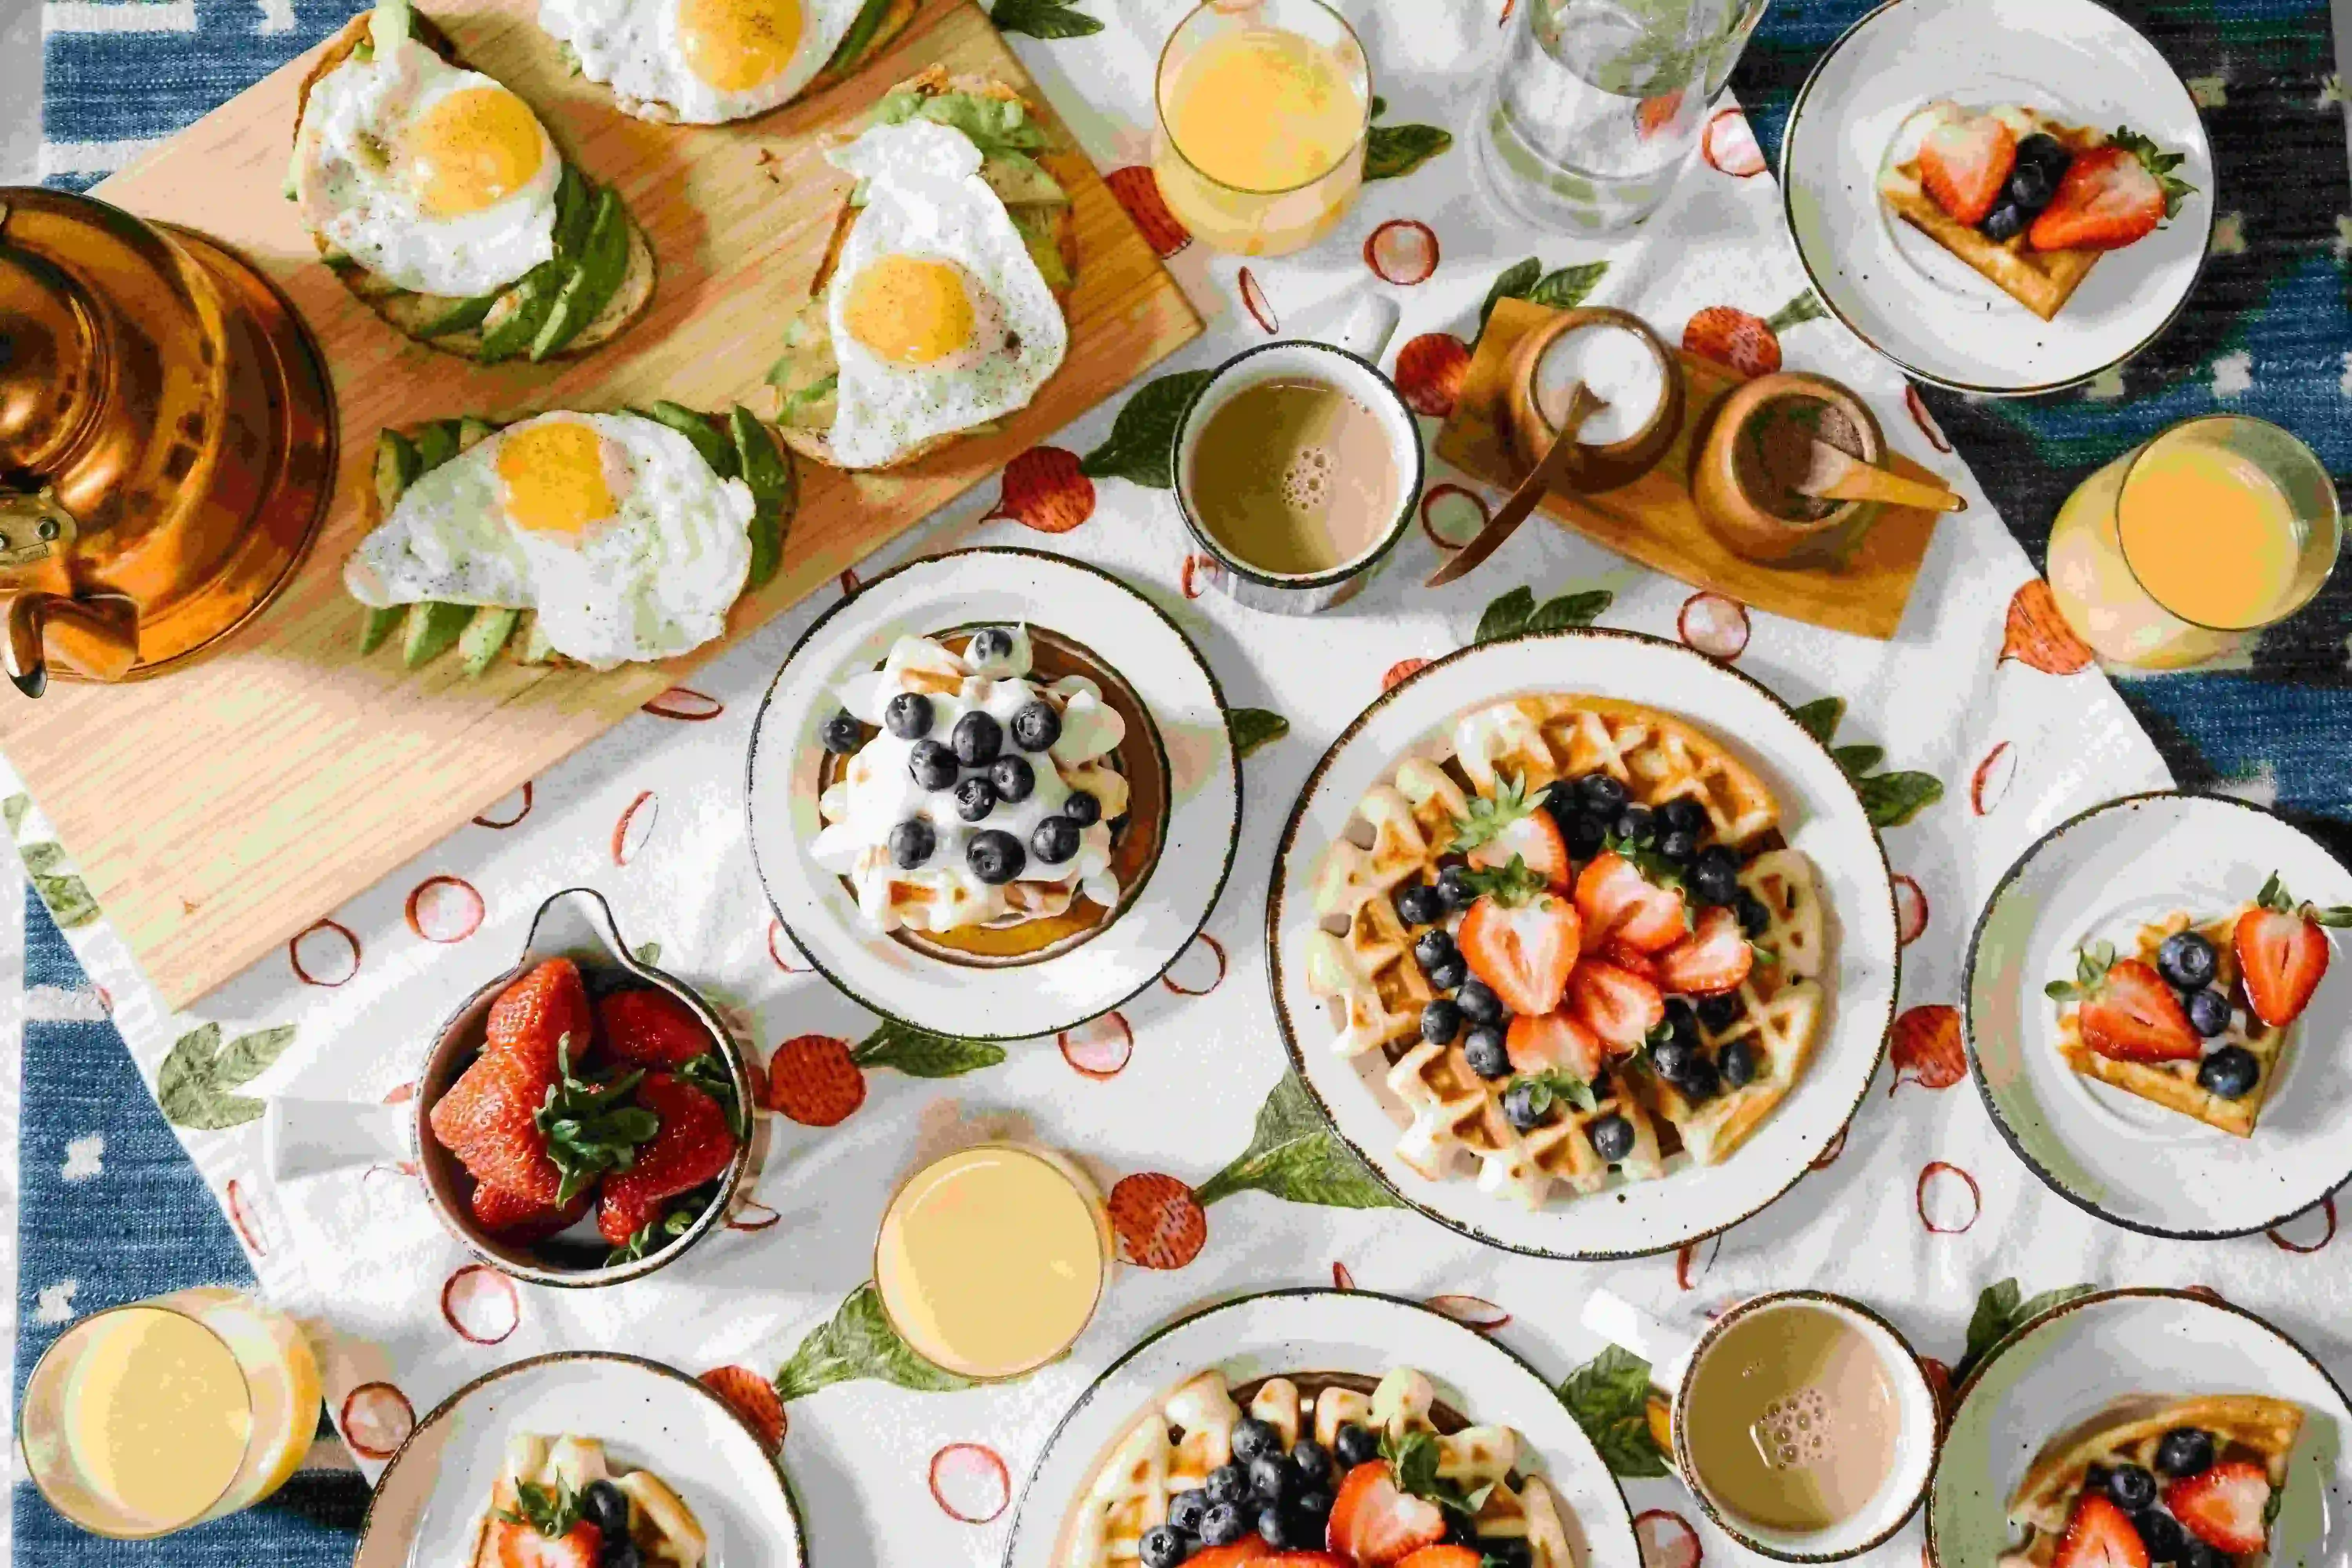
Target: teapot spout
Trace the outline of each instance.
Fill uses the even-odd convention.
[[[122,680],[138,660],[137,608],[130,599],[112,595],[82,599],[45,593],[17,593],[6,602],[5,639],[0,639],[0,656],[10,679],[26,696],[38,698],[46,689],[51,658],[87,679],[104,681]]]

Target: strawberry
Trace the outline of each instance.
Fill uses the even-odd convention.
[[[2185,195],[2195,189],[2172,173],[2184,160],[2184,154],[2162,153],[2152,142],[2126,128],[2119,128],[2111,142],[2078,153],[2067,168],[2052,200],[2027,232],[2028,243],[2037,250],[2078,249],[2105,250],[2124,247],[2155,231],[2168,218],[2176,215]]]
[[[2050,983],[2044,994],[2055,1000],[2079,1002],[2076,1021],[2084,1046],[2111,1059],[2139,1062],[2195,1061],[2201,1056],[2201,1046],[2175,994],[2154,968],[2138,959],[2117,959],[2112,943],[2102,942],[2078,952],[2075,981]]]
[[[584,1521],[573,1524],[565,1533],[552,1537],[542,1535],[529,1524],[493,1517],[489,1522],[485,1557],[498,1568],[596,1568],[601,1559],[602,1533],[596,1526]]]
[[[1349,1559],[1328,1551],[1318,1550],[1283,1552],[1246,1561],[1254,1561],[1262,1568],[1354,1568]],[[1209,1549],[1185,1559],[1185,1568],[1192,1568],[1218,1549]]]
[[[1756,956],[1733,910],[1720,906],[1706,910],[1693,933],[1658,956],[1659,984],[1664,991],[1687,995],[1716,995],[1734,990],[1749,974]]]
[[[1463,918],[1456,935],[1458,948],[1471,971],[1499,995],[1507,1008],[1515,1015],[1543,1015],[1555,1009],[1582,946],[1581,926],[1576,910],[1566,900],[1546,892],[1535,875],[1517,861],[1504,870],[1471,873],[1482,893]]]
[[[476,1220],[495,1238],[512,1245],[526,1246],[546,1239],[571,1226],[586,1212],[589,1200],[585,1192],[576,1194],[570,1204],[560,1206],[538,1203],[484,1183],[476,1186],[468,1204]]]
[[[2149,1568],[2149,1554],[2129,1516],[2106,1493],[2087,1489],[2079,1495],[2053,1558],[2051,1568]]]
[[[1514,1016],[1507,1032],[1507,1050],[1513,1071],[1526,1076],[1562,1070],[1590,1083],[1598,1079],[1603,1065],[1601,1047],[1589,1029],[1564,1010],[1538,1016]]]
[[[845,1039],[818,1035],[804,1035],[782,1041],[776,1048],[767,1067],[766,1102],[771,1109],[804,1126],[833,1127],[857,1110],[867,1093],[864,1076]]]
[[[1236,1568],[1239,1564],[1265,1563],[1274,1556],[1274,1550],[1257,1534],[1254,1532],[1225,1545],[1203,1547],[1184,1560],[1187,1568],[1204,1563],[1207,1568]]]
[[[2219,1462],[2201,1473],[2172,1481],[2163,1490],[2167,1510],[2194,1536],[2224,1553],[2242,1555],[2261,1551],[2266,1543],[2267,1525],[2265,1516],[2273,1490],[2266,1472],[2261,1466],[2243,1458]]]
[[[1327,1547],[1365,1568],[1389,1568],[1423,1548],[1441,1542],[1446,1529],[1444,1514],[1435,1503],[1400,1489],[1385,1459],[1371,1459],[1349,1468],[1335,1499],[1327,1531]]]
[[[1689,927],[1681,893],[1652,884],[1631,860],[1613,851],[1605,851],[1588,863],[1576,881],[1574,899],[1586,940],[1596,947],[1612,942],[1642,952],[1657,952],[1682,940]]]
[[[1953,219],[1971,226],[1982,222],[1999,202],[2016,163],[2017,139],[2007,124],[1989,114],[1948,120],[1937,125],[1922,141],[1916,157],[1921,181],[1929,197]]]
[[[593,1021],[587,992],[577,966],[570,959],[555,958],[541,963],[506,988],[493,1003],[487,1016],[484,1057],[524,1059],[537,1071],[552,1075],[561,1041],[569,1037],[571,1060],[583,1063],[589,1058],[593,1037]]]
[[[1399,1562],[1398,1568],[1481,1568],[1487,1560],[1480,1551],[1463,1544],[1445,1543],[1421,1548]]]
[[[715,1099],[689,1081],[664,1071],[649,1072],[636,1089],[637,1105],[658,1119],[658,1128],[628,1164],[604,1177],[598,1217],[599,1232],[617,1247],[660,1217],[665,1201],[717,1177],[733,1159],[738,1145],[726,1110]]]
[[[1467,817],[1456,819],[1453,850],[1466,853],[1472,866],[1486,869],[1503,868],[1516,857],[1556,891],[1567,892],[1570,885],[1570,861],[1564,837],[1543,804],[1548,790],[1538,790],[1532,800],[1526,798],[1520,780],[1499,780],[1496,796],[1472,798]]]
[[[676,1067],[714,1049],[709,1030],[684,1002],[667,990],[649,987],[613,992],[595,1004],[595,1017],[606,1049],[619,1061],[643,1067]]]
[[[1567,988],[1568,1010],[1615,1055],[1622,1056],[1638,1049],[1664,1016],[1664,1000],[1657,987],[1643,978],[1602,962],[1580,963],[1570,976]]]
[[[1633,948],[1622,942],[1612,940],[1602,946],[1597,956],[1604,962],[1658,985],[1661,978],[1658,957]]]
[[[549,1155],[547,1139],[536,1118],[554,1080],[551,1068],[541,1074],[524,1058],[481,1056],[433,1106],[427,1120],[434,1135],[484,1186],[498,1187],[535,1208],[558,1205],[562,1174]]]
[[[2304,1012],[2327,968],[2332,950],[2323,927],[2352,925],[2352,908],[2322,909],[2294,902],[2274,872],[2256,897],[2255,907],[2242,913],[2233,930],[2232,943],[2252,1011],[2265,1024],[2278,1028],[2291,1023]]]

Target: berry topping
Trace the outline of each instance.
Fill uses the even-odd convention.
[[[1581,919],[1583,941],[1594,946],[1612,942],[1643,952],[1657,952],[1681,941],[1689,928],[1680,893],[1651,884],[1630,858],[1610,851],[1591,861],[1579,875],[1575,889],[1575,909]]]
[[[2078,1496],[2050,1568],[2149,1568],[2149,1555],[2128,1514],[2105,1493],[2086,1489]]]
[[[1575,783],[1579,797],[1589,811],[1612,816],[1626,805],[1630,797],[1625,784],[1608,773],[1598,773],[1585,775]]]
[[[1656,808],[1657,814],[1666,831],[1690,834],[1695,838],[1704,834],[1708,825],[1706,810],[1698,801],[1689,796],[1678,796],[1662,804]]]
[[[2149,1471],[2137,1465],[2125,1464],[2111,1470],[2106,1479],[2106,1490],[2116,1504],[2128,1513],[2137,1513],[2151,1506],[2157,1498],[2157,1481]]]
[[[1035,774],[1032,764],[1023,757],[1002,754],[990,767],[986,775],[999,800],[1006,804],[1017,804],[1027,799],[1034,791]]]
[[[1701,1026],[1707,1029],[1719,1031],[1731,1026],[1739,1016],[1741,1010],[1740,1001],[1736,993],[1699,998],[1695,1004],[1694,1009]]]
[[[1469,979],[1470,971],[1462,955],[1456,953],[1425,972],[1426,977],[1433,987],[1442,991],[1454,990]]]
[[[1630,1120],[1614,1113],[1595,1120],[1587,1127],[1587,1136],[1596,1155],[1612,1164],[1622,1162],[1633,1152],[1637,1138]]]
[[[1771,926],[1771,914],[1769,910],[1757,895],[1743,887],[1738,892],[1732,905],[1738,919],[1742,933],[1752,939],[1762,936]]]
[[[1531,1131],[1551,1119],[1556,1108],[1556,1100],[1534,1079],[1522,1079],[1515,1081],[1505,1091],[1502,1100],[1502,1111],[1512,1127],[1523,1132]]]
[[[1463,865],[1448,865],[1442,869],[1433,887],[1442,910],[1447,912],[1455,912],[1467,908],[1478,896],[1468,868]]]
[[[1419,1027],[1422,1037],[1429,1043],[1441,1046],[1450,1044],[1462,1030],[1463,1015],[1457,1004],[1448,997],[1438,996],[1423,1005],[1420,1016]]]
[[[2159,1563],[2181,1563],[2184,1560],[2182,1553],[2191,1541],[2178,1521],[2159,1509],[2152,1508],[2133,1515],[2132,1522],[2154,1562]]]
[[[1270,1451],[1248,1461],[1247,1467],[1253,1498],[1262,1504],[1276,1504],[1284,1500],[1295,1485],[1293,1474],[1278,1452]]]
[[[1500,999],[1493,990],[1482,983],[1473,980],[1463,985],[1456,999],[1465,1018],[1473,1024],[1497,1025],[1504,1023],[1508,1016]]]
[[[1698,847],[1696,836],[1686,831],[1668,830],[1660,835],[1657,847],[1660,856],[1678,867],[1687,868],[1696,858]]]
[[[1514,1015],[1543,1015],[1555,1009],[1580,952],[1582,938],[1579,913],[1566,900],[1542,892],[1532,876],[1517,876],[1515,868],[1488,875],[1495,890],[1483,892],[1461,921],[1459,949],[1469,968]]]
[[[1335,1429],[1333,1448],[1335,1458],[1343,1469],[1349,1470],[1377,1458],[1379,1447],[1378,1434],[1354,1422],[1344,1422]]]
[[[1579,965],[1569,980],[1568,1008],[1580,1022],[1617,1055],[1638,1049],[1664,1016],[1664,999],[1654,984],[1637,974],[1606,963],[1589,962]]]
[[[1240,1503],[1230,1501],[1213,1502],[1203,1515],[1200,1538],[1204,1545],[1212,1547],[1229,1545],[1240,1540],[1252,1530],[1253,1519],[1244,1514]],[[1246,1488],[1245,1477],[1242,1485]]]
[[[2156,967],[2168,983],[2183,992],[2195,991],[2210,984],[2215,974],[2218,956],[2210,942],[2196,931],[2181,931],[2165,939],[2156,954]]]
[[[909,818],[894,826],[887,836],[887,847],[893,864],[902,869],[915,869],[928,863],[936,849],[936,833],[929,822],[920,818]]]
[[[1279,1452],[1280,1436],[1276,1428],[1269,1423],[1253,1416],[1244,1416],[1234,1425],[1230,1440],[1230,1448],[1234,1458],[1246,1463],[1265,1455]]]
[[[616,1541],[627,1537],[629,1516],[627,1498],[609,1480],[601,1479],[591,1482],[580,1491],[578,1506],[580,1517],[596,1527],[606,1539]]]
[[[1950,119],[1932,129],[1918,146],[1917,162],[1921,182],[1927,195],[1943,211],[1959,223],[1973,226],[1984,220],[1999,201],[2015,166],[2017,143],[2014,133],[2000,121],[1988,114]]]
[[[1705,911],[1692,933],[1657,956],[1661,986],[1688,995],[1712,995],[1732,991],[1748,977],[1756,956],[1731,910],[1717,906]]]
[[[2196,1060],[2202,1050],[2179,1000],[2155,970],[2138,959],[2115,959],[2111,944],[2102,942],[2078,955],[2076,981],[2052,983],[2044,991],[2056,1001],[2079,1000],[2077,1024],[2084,1044],[2091,1050],[2112,1059],[2142,1062]]]
[[[1139,1560],[1144,1568],[1176,1568],[1185,1561],[1187,1544],[1181,1532],[1170,1525],[1164,1524],[1148,1529],[1140,1538],[1138,1548]]]
[[[1010,729],[1014,744],[1023,752],[1040,752],[1049,750],[1059,739],[1062,725],[1058,713],[1049,703],[1040,700],[1024,705],[1013,715]]]
[[[1230,1503],[1236,1504],[1247,1500],[1251,1494],[1246,1467],[1241,1463],[1229,1463],[1211,1469],[1204,1479],[1203,1487],[1211,1504]]]
[[[1011,631],[1002,627],[986,627],[973,633],[968,646],[968,658],[973,663],[995,663],[1010,658],[1015,648],[1015,640]]]
[[[1565,891],[1570,882],[1569,849],[1557,822],[1542,806],[1549,793],[1540,789],[1528,800],[1518,779],[1504,779],[1493,798],[1478,797],[1470,801],[1466,816],[1455,820],[1452,850],[1466,854],[1474,868],[1499,868],[1517,858],[1551,887]]]
[[[955,759],[965,767],[982,767],[994,761],[1003,748],[1003,729],[995,718],[982,710],[971,710],[958,719],[950,732],[950,742]]]
[[[1511,1075],[1513,1065],[1504,1031],[1492,1026],[1479,1026],[1469,1030],[1463,1042],[1465,1057],[1473,1072],[1488,1080],[1501,1079]]]
[[[997,794],[990,781],[985,775],[974,774],[963,778],[954,786],[953,795],[959,817],[965,822],[979,822],[990,816],[997,803]]]
[[[2233,945],[2252,1013],[2264,1024],[2282,1028],[2300,1016],[2326,972],[2331,949],[2324,928],[2352,925],[2352,908],[2323,909],[2295,902],[2273,872],[2259,893],[2254,907],[2241,913],[2233,931]]]
[[[833,754],[845,756],[856,752],[863,744],[863,728],[856,718],[845,710],[838,710],[824,721],[819,731],[820,741],[825,750]]]
[[[2216,1458],[2216,1445],[2211,1433],[2197,1427],[2179,1427],[2167,1432],[2159,1442],[2155,1457],[2155,1468],[2166,1477],[2177,1479],[2199,1474],[2211,1467]]]
[[[2206,1057],[2200,1064],[2198,1074],[2198,1083],[2210,1092],[2224,1100],[2235,1100],[2251,1092],[2259,1080],[2261,1069],[2256,1058],[2242,1047],[2232,1045],[2223,1047]]]
[[[1978,226],[1986,237],[1997,243],[2005,244],[2026,231],[2032,220],[2032,213],[2012,201],[2005,200],[1992,209]]]
[[[916,742],[908,754],[908,771],[917,784],[927,791],[939,791],[951,788],[960,775],[955,756],[947,747],[935,741],[920,740]]]
[[[1626,805],[1617,815],[1611,828],[1612,835],[1624,844],[1644,847],[1654,842],[1660,832],[1654,815],[1650,808],[1637,803]]]
[[[1424,971],[1443,962],[1455,952],[1454,938],[1442,927],[1425,931],[1415,940],[1412,950],[1416,961]]]
[[[1723,1082],[1731,1089],[1741,1088],[1753,1081],[1758,1073],[1758,1060],[1755,1047],[1748,1040],[1744,1038],[1727,1042],[1717,1052],[1716,1061],[1717,1068]]]
[[[933,705],[929,696],[919,692],[902,692],[894,696],[885,709],[885,725],[892,735],[903,740],[918,740],[928,734],[935,721]]]
[[[1446,1532],[1445,1518],[1436,1503],[1400,1489],[1387,1463],[1376,1461],[1350,1468],[1337,1495],[1328,1522],[1327,1542],[1330,1550],[1353,1560],[1361,1568],[1389,1568],[1421,1548],[1440,1543]]]
[[[2191,1026],[2201,1037],[2211,1038],[2222,1034],[2231,1023],[2231,1010],[2227,995],[2217,990],[2209,988],[2195,993],[2187,998],[2185,1011]]]
[[[2174,174],[2185,155],[2161,152],[2152,142],[2126,129],[2119,129],[2111,142],[2086,150],[2071,159],[2046,209],[2032,224],[2027,240],[2036,250],[2120,248],[2138,241],[2177,213],[2183,199],[2193,188]]]
[[[1392,902],[1400,919],[1409,925],[1427,925],[1440,919],[1444,912],[1434,888],[1427,884],[1415,883],[1401,888],[1391,895]]]
[[[1531,1075],[1563,1073],[1589,1083],[1600,1077],[1605,1065],[1600,1044],[1584,1026],[1562,1010],[1541,1016],[1525,1016],[1512,1019],[1505,1041],[1510,1066],[1517,1072]]]
[[[2236,1556],[2263,1550],[2267,1537],[2266,1514],[2273,1489],[2263,1467],[2243,1458],[2221,1461],[2193,1476],[2172,1481],[2163,1489],[2166,1507],[2192,1535],[2220,1552]]]
[[[982,882],[993,886],[1005,884],[1019,876],[1025,864],[1025,854],[1018,839],[1007,832],[992,829],[976,834],[967,846],[966,857],[969,868]]]
[[[1328,1451],[1312,1438],[1303,1436],[1290,1452],[1289,1462],[1304,1488],[1318,1487],[1331,1479],[1331,1457]],[[1302,1493],[1301,1501],[1306,1500],[1306,1495]],[[1328,1511],[1328,1496],[1324,1511]]]
[[[1091,793],[1082,790],[1074,790],[1066,797],[1061,813],[1082,827],[1093,826],[1101,820],[1101,807],[1099,800]]]
[[[2045,132],[2033,132],[2017,143],[2016,164],[2005,191],[2009,202],[2036,214],[2049,204],[2073,159],[2073,153],[2054,137]]]
[[[1082,828],[1066,816],[1047,816],[1039,822],[1031,834],[1030,847],[1043,864],[1056,865],[1066,863],[1077,854],[1082,843]]]
[[[1202,1517],[1211,1502],[1202,1488],[1192,1488],[1178,1492],[1171,1499],[1168,1509],[1168,1524],[1187,1535],[1197,1535]]]

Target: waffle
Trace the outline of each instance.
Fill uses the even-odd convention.
[[[1276,1427],[1286,1450],[1306,1432],[1328,1449],[1344,1422],[1399,1436],[1413,1431],[1428,1432],[1438,1445],[1437,1475],[1471,1493],[1489,1487],[1470,1528],[1480,1537],[1525,1540],[1535,1568],[1575,1568],[1558,1497],[1540,1477],[1518,1472],[1519,1436],[1507,1426],[1462,1425],[1442,1432],[1433,1388],[1426,1376],[1408,1367],[1389,1372],[1369,1394],[1328,1376],[1301,1374],[1311,1394],[1289,1377],[1269,1377],[1248,1393],[1248,1414]],[[1244,1414],[1223,1373],[1213,1368],[1196,1373],[1153,1405],[1116,1441],[1078,1501],[1063,1535],[1055,1568],[1135,1568],[1143,1534],[1166,1521],[1175,1494],[1202,1486],[1209,1472],[1230,1461],[1233,1429]]]
[[[1878,184],[1879,195],[1892,210],[2044,321],[2053,319],[2104,253],[2089,249],[2035,250],[2021,234],[2001,242],[1947,215],[1925,190],[1916,159],[1906,159],[1883,170]],[[2028,109],[2012,111],[2019,139],[2037,130],[2051,135],[2076,153],[2101,143],[2106,139],[2094,130],[2060,124]]]
[[[2042,1568],[2051,1563],[2091,1465],[2112,1470],[2128,1463],[2151,1469],[2158,1447],[2166,1432],[2180,1427],[2200,1427],[2214,1436],[2217,1461],[2243,1458],[2263,1465],[2274,1492],[2284,1486],[2288,1460],[2304,1422],[2304,1410],[2291,1402],[2256,1394],[2210,1394],[2183,1397],[2140,1394],[2118,1402],[2043,1446],[2008,1503],[2010,1521],[2026,1531],[2026,1541],[2016,1555]]]
[[[531,1561],[530,1549],[540,1541],[537,1532],[501,1516],[521,1513],[520,1487],[526,1483],[562,1494],[575,1494],[598,1479],[610,1480],[629,1502],[630,1535],[648,1568],[699,1568],[709,1549],[705,1531],[690,1509],[666,1482],[646,1468],[615,1473],[608,1465],[602,1442],[571,1435],[554,1438],[520,1431],[509,1436],[504,1464],[478,1526],[471,1568],[497,1568],[517,1560]],[[509,1534],[525,1534],[524,1540],[509,1542]]]
[[[2241,910],[2193,927],[2212,944],[2217,957],[2213,984],[2231,998],[2231,1020],[2221,1036],[2209,1043],[2215,1048],[2233,1044],[2247,1049],[2261,1068],[2255,1086],[2235,1101],[2211,1093],[2198,1083],[2199,1062],[2146,1063],[2114,1060],[2092,1051],[2081,1039],[2075,1005],[2068,1005],[2059,1024],[2059,1052],[2071,1069],[2239,1137],[2250,1137],[2283,1063],[2287,1031],[2263,1024],[2252,1012],[2242,988],[2232,941]],[[2176,911],[2165,920],[2141,927],[2135,939],[2135,955],[2153,966],[2158,950],[2168,937],[2192,926],[2187,911]]]
[[[1633,1148],[1614,1172],[1626,1180],[1651,1180],[1667,1172],[1662,1121],[1697,1163],[1717,1163],[1753,1131],[1802,1075],[1826,1009],[1819,975],[1825,961],[1825,915],[1810,862],[1780,844],[1778,804],[1756,774],[1712,738],[1672,716],[1621,700],[1549,693],[1503,701],[1463,715],[1442,745],[1410,755],[1361,798],[1351,831],[1327,849],[1311,889],[1318,925],[1303,938],[1304,983],[1333,1013],[1333,1050],[1349,1058],[1383,1058],[1382,1083],[1403,1114],[1396,1157],[1423,1178],[1439,1181],[1474,1165],[1480,1189],[1540,1207],[1559,1186],[1586,1195],[1608,1186],[1612,1168],[1594,1152],[1586,1130],[1602,1117],[1622,1116],[1633,1127]],[[1472,1070],[1459,1043],[1433,1046],[1419,1037],[1420,1011],[1435,994],[1412,952],[1413,938],[1390,895],[1436,875],[1474,793],[1490,798],[1507,786],[1525,791],[1603,771],[1626,784],[1631,799],[1654,807],[1682,796],[1699,802],[1717,841],[1748,858],[1739,879],[1772,913],[1769,929],[1755,942],[1779,962],[1759,964],[1740,988],[1741,1013],[1721,1030],[1700,1032],[1709,1056],[1737,1038],[1753,1043],[1760,1068],[1752,1082],[1696,1107],[1652,1075],[1629,1068],[1596,1086],[1592,1110],[1563,1105],[1559,1118],[1521,1133],[1501,1109],[1508,1079],[1484,1080]]]

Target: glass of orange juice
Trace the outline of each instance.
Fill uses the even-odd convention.
[[[2195,417],[2170,427],[2088,478],[2064,503],[2053,525],[2047,553],[2048,577],[2059,609],[2077,635],[2105,660],[2145,668],[2178,668],[2219,658],[2248,646],[2259,631],[2293,615],[2316,595],[2335,567],[2342,538],[2338,499],[2326,469],[2307,446],[2278,426],[2241,415]]]
[[[162,1536],[248,1507],[277,1490],[296,1470],[317,1430],[321,1399],[319,1368],[306,1339],[293,1321],[235,1290],[207,1286],[105,1310],[77,1321],[49,1346],[31,1373],[18,1410],[18,1439],[26,1470],[52,1508],[87,1531],[116,1539]]]
[[[1315,242],[1337,224],[1360,187],[1370,117],[1371,82],[1364,49],[1345,19],[1320,0],[1205,0],[1174,29],[1158,65],[1154,175],[1171,212],[1201,241],[1220,250],[1256,257],[1286,254]]]
[[[919,1170],[903,1184],[885,1212],[877,1246],[875,1280],[885,1314],[911,1349],[936,1366],[980,1381],[1000,1381],[1024,1375],[1066,1353],[1092,1318],[1108,1282],[1115,1244],[1107,1210],[1092,1182],[1066,1156],[1023,1144],[992,1142],[961,1149]]]

